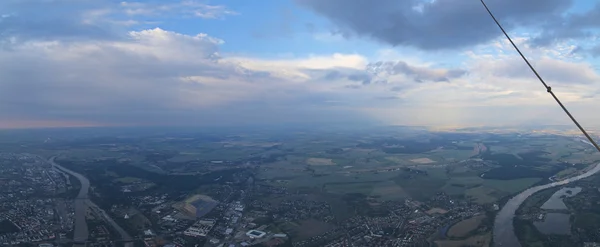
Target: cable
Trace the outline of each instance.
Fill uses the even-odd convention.
[[[561,102],[552,90],[542,78],[536,70],[520,50],[496,18],[488,7],[484,0],[480,0],[483,5],[487,11],[494,21],[504,34],[509,41],[529,67],[546,89],[560,106],[563,110],[591,143],[600,153],[600,147],[591,137],[586,131],[573,116]]]

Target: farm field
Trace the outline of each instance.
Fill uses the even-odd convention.
[[[217,131],[193,134],[183,134],[174,137],[161,134],[155,130],[151,131],[153,138],[142,138],[129,129],[122,131],[122,135],[108,138],[94,137],[90,140],[77,139],[53,143],[45,143],[45,138],[40,140],[39,146],[40,154],[48,153],[48,147],[52,147],[53,152],[60,152],[60,158],[81,161],[91,157],[95,160],[118,160],[121,164],[133,166],[157,173],[183,175],[194,175],[233,167],[256,168],[256,182],[284,186],[291,189],[310,189],[336,195],[357,193],[387,200],[402,200],[408,198],[426,200],[441,192],[454,196],[466,196],[474,202],[483,204],[494,203],[558,174],[559,178],[571,176],[600,158],[581,138],[567,135],[543,134],[532,131],[496,131],[492,129],[441,132],[404,128],[373,128],[360,130],[322,129],[302,129],[286,130],[274,128],[256,128],[251,131],[245,130],[224,135]],[[125,184],[139,182],[132,176],[121,178],[116,176],[113,181]],[[3,145],[18,150],[17,140]]]
[[[425,200],[440,192],[456,196],[466,196],[476,203],[485,204],[497,202],[503,198],[519,192],[564,170],[563,174],[573,174],[585,166],[567,166],[564,160],[586,153],[584,144],[572,138],[557,136],[522,136],[501,135],[489,137],[473,136],[467,135],[461,138],[431,138],[427,140],[401,139],[382,139],[368,136],[361,140],[338,142],[334,140],[304,143],[298,140],[290,144],[282,142],[281,146],[293,146],[294,152],[279,158],[275,162],[264,165],[259,175],[260,179],[266,183],[284,184],[291,188],[306,187],[319,188],[324,192],[335,194],[357,193],[392,200],[400,200],[406,198]],[[476,150],[477,145],[486,147],[486,151]]]

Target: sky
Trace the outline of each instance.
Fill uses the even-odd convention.
[[[104,126],[190,126],[268,124],[372,124],[450,127],[494,126],[533,124],[568,124],[569,120],[520,58],[477,0],[162,0],[149,1],[75,0],[1,0],[0,5],[0,128]],[[600,126],[600,108],[596,103],[600,97],[600,2],[587,0],[487,0],[487,4],[560,99],[585,126]]]

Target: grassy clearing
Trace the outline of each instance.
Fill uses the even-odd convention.
[[[287,222],[280,225],[279,228],[287,232],[289,232],[292,237],[300,241],[313,237],[328,231],[332,229],[333,225],[324,222],[310,219],[312,220],[305,220],[297,223],[293,222]]]
[[[578,172],[578,169],[573,167],[570,167],[560,172],[555,175],[557,179],[561,179],[569,177],[574,174]]]
[[[386,181],[391,179],[397,176],[400,172],[372,173],[370,171],[369,173],[353,174],[335,173],[327,175],[319,176],[313,176],[308,173],[302,173],[293,178],[290,178],[287,187],[316,187],[320,188],[327,184],[352,183],[374,183]],[[353,193],[351,191],[347,193]]]
[[[398,200],[407,198],[410,196],[403,189],[392,181],[386,181],[374,185],[374,187],[371,193],[371,196],[375,196],[379,197],[383,200]]]
[[[143,179],[132,177],[123,177],[115,179],[113,181],[125,184],[139,183],[143,181]]]
[[[549,189],[543,190],[534,194],[526,199],[517,211],[517,214],[522,214],[524,211],[535,210],[541,207],[554,193],[560,189],[560,187],[555,187]]]
[[[426,164],[435,163],[437,162],[429,158],[417,158],[415,159],[411,159],[410,161],[414,163],[421,164]]]
[[[469,158],[473,155],[473,151],[471,150],[451,150],[441,149],[433,152],[427,153],[430,155],[427,155],[435,158],[431,158],[435,160],[437,159],[447,161],[457,161],[464,160]]]
[[[116,178],[120,176],[116,173],[112,171],[106,171],[105,174],[107,176]]]
[[[325,189],[328,193],[339,194],[358,193],[366,195],[370,195],[374,188],[375,183],[348,183],[346,184],[329,184],[325,185]]]
[[[465,246],[482,247],[489,247],[491,242],[492,236],[491,232],[487,234],[483,235],[479,235],[471,237],[465,240],[451,240],[439,241],[435,241],[438,247],[461,247]]]
[[[441,191],[441,188],[445,185],[446,181],[441,179],[434,179],[430,177],[420,177],[411,179],[398,178],[393,181],[398,185],[412,197],[418,200],[426,200],[432,197],[437,193]]]
[[[315,166],[329,166],[337,164],[335,163],[334,163],[332,159],[324,158],[308,158],[306,162],[308,165]]]
[[[477,187],[483,184],[484,180],[477,176],[468,176],[466,177],[453,177],[448,180],[442,190],[446,193],[450,195],[464,195],[466,190]]]
[[[488,188],[481,186],[473,188],[472,188],[465,191],[466,196],[471,198],[475,203],[482,204],[492,203],[497,201],[499,199],[491,195],[496,191],[494,189]]]
[[[454,225],[449,229],[448,234],[449,237],[458,237],[460,238],[468,236],[469,233],[477,229],[486,216],[484,215],[478,215],[480,216],[475,216],[465,220],[459,222]]]
[[[274,168],[267,168],[265,169],[261,169],[257,177],[260,179],[291,179],[302,176],[308,175],[307,173],[301,170],[296,169]]]
[[[530,187],[541,180],[541,178],[522,178],[524,179],[504,180],[498,180],[488,179],[484,180],[483,186],[491,188],[508,193],[509,194],[514,194],[524,190]]]
[[[460,185],[469,186],[473,186],[480,185],[484,183],[484,179],[483,179],[478,176],[469,176],[465,177],[452,177],[448,182],[448,184]]]
[[[196,153],[181,153],[171,158],[170,157],[169,161],[174,162],[187,162],[191,161],[202,160],[203,159],[203,155],[199,153],[195,154]]]

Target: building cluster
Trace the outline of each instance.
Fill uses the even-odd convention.
[[[36,156],[25,154],[1,153],[0,158],[0,245],[14,245],[24,243],[41,243],[47,241],[53,241],[62,237],[73,230],[74,222],[74,209],[71,200],[66,200],[61,198],[70,187],[68,177],[47,163]]]
[[[375,213],[364,213],[345,219],[336,218],[331,205],[323,200],[306,194],[292,193],[282,186],[255,185],[252,180],[239,175],[235,180],[239,182],[214,185],[208,195],[196,195],[194,200],[183,201],[165,192],[131,193],[129,204],[105,209],[110,214],[126,222],[136,214],[143,214],[151,224],[145,224],[134,234],[144,239],[147,246],[160,246],[168,243],[174,246],[190,246],[225,247],[261,245],[276,246],[291,241],[287,234],[297,234],[292,230],[283,228],[282,225],[296,225],[300,222],[317,222],[327,226],[321,231],[306,237],[293,239],[292,246],[412,246],[425,244],[430,236],[458,221],[479,214],[484,210],[481,206],[440,193],[426,202],[407,200],[403,202],[391,201],[368,203]],[[65,238],[73,230],[74,210],[72,201],[59,198],[62,193],[70,191],[71,187],[67,176],[34,156],[0,156],[0,185],[0,191],[0,227],[14,230],[0,233],[0,244],[9,244],[51,241]],[[102,224],[90,225],[90,238],[110,241],[111,230]]]
[[[55,169],[46,162],[39,159],[35,156],[24,154],[2,153],[0,156],[0,201],[13,201],[22,198],[28,198],[36,196],[40,196],[57,195],[65,192],[68,188],[68,181],[62,173]]]
[[[187,236],[196,237],[206,237],[208,234],[212,229],[216,223],[216,220],[212,219],[201,219],[185,230],[183,234]]]
[[[428,202],[422,202],[407,200],[403,203],[392,201],[382,202],[378,209],[381,212],[389,212],[384,215],[356,216],[336,224],[334,228],[322,234],[306,239],[292,242],[294,246],[302,247],[307,246],[351,246],[350,243],[355,246],[418,246],[427,245],[427,239],[441,229],[446,229],[453,223],[479,214],[484,210],[481,206],[461,200],[453,200],[445,194],[439,194]],[[444,208],[432,207],[444,204]]]
[[[334,218],[331,212],[331,208],[329,204],[325,202],[303,199],[298,199],[294,200],[284,200],[272,211],[274,220],[291,221],[298,221],[308,219],[319,219],[325,222],[331,222]]]

